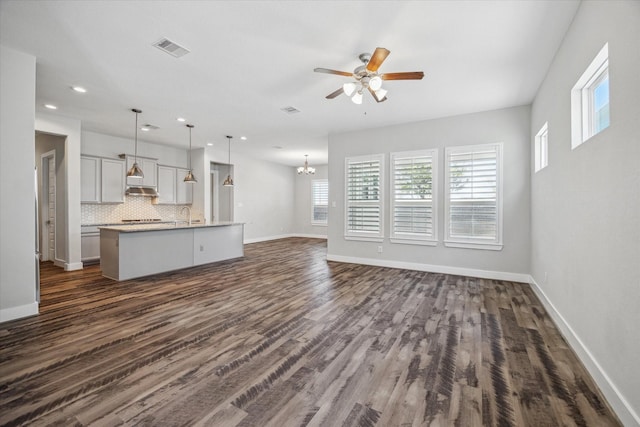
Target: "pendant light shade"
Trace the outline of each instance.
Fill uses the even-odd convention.
[[[140,179],[144,177],[142,170],[139,166],[137,162],[137,144],[138,122],[138,116],[142,111],[134,108],[134,109],[130,110],[135,113],[136,117],[135,122],[135,143],[134,162],[130,169],[128,170],[127,175],[128,178],[138,178]]]
[[[195,125],[189,124],[185,125],[189,128],[189,148],[188,167],[189,169],[184,179],[182,180],[186,183],[190,183],[192,184],[197,182],[197,180],[193,174],[192,169],[191,163],[192,161],[191,157],[192,155],[192,146],[191,135],[192,129]]]
[[[226,187],[234,186],[234,183],[232,178],[230,174],[231,169],[230,154],[230,145],[232,136],[227,136],[228,140],[228,157],[229,173],[223,183],[223,186],[228,186]]]

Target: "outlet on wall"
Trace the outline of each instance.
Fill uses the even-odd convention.
[[[383,246],[378,246],[377,248],[377,252],[379,253],[383,253]]]

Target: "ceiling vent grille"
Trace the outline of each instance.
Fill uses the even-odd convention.
[[[155,130],[159,129],[159,127],[155,125],[149,124],[145,124],[141,127],[146,128],[149,130]]]
[[[189,50],[168,39],[164,38],[153,44],[154,46],[167,53],[177,58],[181,57],[190,52]]]
[[[296,108],[292,106],[289,106],[281,108],[282,111],[288,114],[293,114],[298,113],[301,111]]]

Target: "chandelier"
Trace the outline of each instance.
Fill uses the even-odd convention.
[[[300,167],[297,168],[297,173],[300,174],[315,174],[315,168],[311,167],[308,166],[308,155],[305,155],[305,159],[304,166]]]

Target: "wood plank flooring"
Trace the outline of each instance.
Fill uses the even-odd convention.
[[[41,315],[0,324],[0,425],[280,426],[620,426],[596,386],[559,333],[528,285],[524,284],[326,261],[326,242],[314,239],[294,238],[246,245],[245,258],[120,283],[101,277],[98,265],[70,273],[45,264],[43,268]]]

